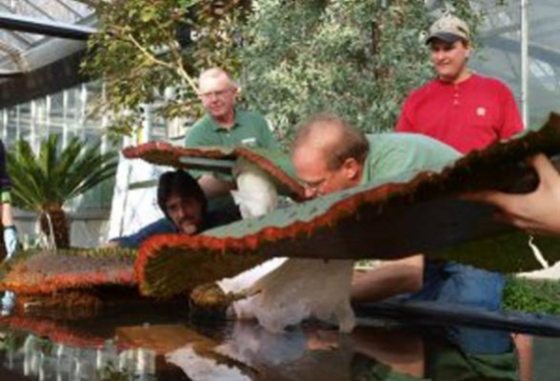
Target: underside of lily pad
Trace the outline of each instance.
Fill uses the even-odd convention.
[[[145,242],[140,249],[135,267],[142,290],[147,294],[166,295],[179,288],[178,282],[188,282],[188,274],[196,273],[201,256],[211,262],[219,258],[231,256],[241,261],[251,257],[256,262],[272,257],[302,257],[328,259],[353,259],[368,258],[393,259],[424,252],[429,258],[457,261],[503,272],[513,272],[533,270],[541,266],[527,246],[528,236],[494,220],[494,207],[462,200],[460,196],[468,192],[494,189],[518,193],[529,192],[537,187],[538,181],[535,171],[526,164],[526,159],[540,151],[557,161],[560,151],[560,116],[553,113],[545,126],[536,132],[530,132],[520,138],[495,144],[482,151],[476,151],[460,159],[439,173],[421,173],[409,182],[396,178],[389,182],[368,184],[275,211],[261,218],[245,220],[211,230],[196,236],[155,236]],[[557,240],[542,239],[538,242],[546,248],[545,255],[551,264],[560,259],[560,249]]]
[[[125,147],[122,152],[124,156],[129,159],[140,158],[152,164],[170,166],[190,170],[200,170],[230,173],[234,162],[239,158],[244,159],[260,168],[274,180],[279,193],[287,195],[296,200],[304,200],[304,188],[295,180],[294,171],[289,156],[280,150],[272,149],[250,148],[241,146],[235,147],[192,147],[188,148],[176,146],[163,142],[150,142],[137,146]],[[229,165],[223,165],[223,162],[229,162]]]

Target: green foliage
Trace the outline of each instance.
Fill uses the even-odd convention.
[[[128,381],[134,379],[134,375],[132,371],[128,369],[121,370],[110,360],[103,368],[97,371],[97,375],[100,381]]]
[[[3,327],[1,332],[0,330],[0,351],[12,352],[13,353],[23,348],[26,339],[28,335],[28,333],[20,331],[4,330]]]
[[[193,78],[203,69],[217,65],[229,70],[234,76],[240,74],[244,100],[250,108],[258,109],[268,116],[279,131],[280,137],[290,137],[295,124],[313,112],[328,110],[344,115],[365,131],[389,130],[394,126],[402,101],[409,91],[429,79],[432,73],[424,38],[430,23],[441,14],[442,9],[427,9],[424,1],[392,0],[312,0],[308,1],[280,0],[240,0],[218,1],[192,0],[93,1],[99,21],[99,32],[89,41],[90,57],[82,64],[86,73],[95,77],[101,77],[105,83],[105,97],[100,110],[112,116],[114,132],[129,134],[140,125],[142,116],[139,108],[140,104],[159,101],[158,112],[165,117],[198,117],[202,111],[195,93]],[[469,0],[450,0],[445,2],[447,8],[468,22],[475,36],[483,14],[471,8]],[[165,100],[164,95],[169,88],[174,89],[175,96]]]
[[[193,78],[200,70],[213,65],[218,65],[234,71],[238,64],[235,56],[232,52],[234,44],[233,33],[243,8],[237,9],[238,5],[243,4],[243,0],[222,1],[180,0],[122,0],[118,1],[98,1],[93,4],[99,21],[99,32],[88,41],[90,57],[82,62],[82,69],[90,76],[102,78],[105,84],[104,94],[98,105],[98,111],[113,116],[110,130],[119,134],[130,134],[141,124],[142,114],[139,105],[163,100],[166,89],[172,88],[175,94],[174,99],[169,99],[160,105],[158,112],[166,117],[183,116],[199,117],[201,110],[196,95]]]
[[[509,277],[504,290],[503,303],[503,308],[507,310],[512,310],[528,312],[553,314],[560,315],[560,282],[556,280],[530,280],[528,279]]]
[[[99,151],[100,143],[89,147],[77,137],[73,138],[63,150],[59,150],[59,135],[52,135],[41,142],[39,150],[36,155],[27,141],[20,140],[15,143],[11,150],[7,152],[7,169],[13,183],[12,192],[13,204],[20,208],[38,212],[42,230],[57,247],[69,247],[69,227],[65,213],[62,208],[65,202],[93,188],[97,185],[115,174],[117,163],[117,156],[115,152],[109,152],[102,155]]]
[[[431,76],[431,67],[424,41],[424,34],[433,20],[422,1],[337,0],[333,1],[289,1],[289,7],[284,0],[255,0],[243,34],[245,39],[240,54],[244,73],[245,93],[248,102],[266,113],[280,130],[281,136],[290,136],[295,124],[304,117],[314,112],[328,110],[344,115],[365,131],[390,130],[394,125],[403,99],[412,88],[418,86]],[[481,17],[471,9],[468,1],[449,1],[457,13],[476,29]]]
[[[51,135],[41,142],[37,155],[26,140],[18,140],[7,153],[7,168],[13,184],[12,195],[14,205],[23,209],[41,212],[50,206],[54,205],[62,207],[65,202],[86,192],[115,174],[117,163],[117,156],[115,152],[100,153],[100,143],[88,147],[83,141],[76,137],[69,142],[66,148],[60,150],[59,135]]]

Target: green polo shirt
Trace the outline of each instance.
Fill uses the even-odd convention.
[[[368,134],[370,150],[363,169],[361,184],[367,184],[373,181],[396,178],[404,182],[411,180],[415,175],[426,170],[439,171],[444,167],[460,157],[460,153],[451,147],[434,139],[420,134],[402,133]]]
[[[224,128],[218,125],[211,116],[207,114],[198,121],[195,124],[187,135],[185,141],[185,147],[202,146],[221,146],[232,147],[241,145],[244,146],[264,148],[277,148],[278,145],[270,130],[267,122],[264,117],[257,113],[235,109],[235,124],[230,128]]]

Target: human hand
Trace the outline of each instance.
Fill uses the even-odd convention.
[[[17,231],[14,225],[10,225],[4,227],[3,235],[6,252],[6,259],[9,259],[15,253],[18,244]]]
[[[500,209],[499,218],[531,233],[549,235],[560,235],[560,175],[553,165],[545,155],[540,154],[530,159],[531,163],[537,172],[540,180],[538,187],[534,192],[527,194],[511,194],[495,191],[480,192],[467,195],[465,198],[472,201],[478,201],[493,204]]]

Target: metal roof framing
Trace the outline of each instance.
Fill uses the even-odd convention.
[[[78,25],[54,21],[40,20],[40,19],[0,12],[0,28],[5,29],[49,36],[79,40],[86,40],[96,29],[88,26]]]

